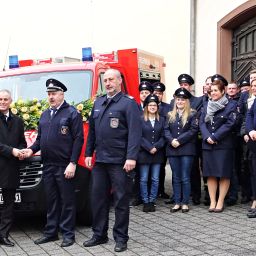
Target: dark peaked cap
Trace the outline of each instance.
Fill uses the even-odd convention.
[[[154,91],[159,91],[164,92],[165,90],[165,85],[163,83],[159,82],[155,82],[154,84],[153,82],[153,86],[152,84]]]
[[[177,97],[186,99],[190,99],[192,95],[189,91],[184,88],[179,88],[175,91],[174,96]]]
[[[66,86],[62,83],[59,81],[55,79],[51,78],[52,79],[48,79],[46,82],[47,92],[51,92],[60,91],[66,92],[67,90]]]
[[[212,76],[211,81],[214,82],[214,81],[219,80],[223,82],[226,87],[228,85],[228,81],[221,75],[220,74],[216,74]]]
[[[190,85],[194,84],[194,80],[190,75],[186,74],[181,74],[180,76],[179,74],[178,80],[179,84],[184,83],[188,83]]]
[[[153,88],[151,83],[147,81],[144,81],[140,83],[139,86],[139,91],[146,90],[150,91],[152,93],[153,92]]]
[[[246,77],[244,77],[240,82],[239,86],[240,88],[244,86],[250,86],[250,77],[248,76]]]

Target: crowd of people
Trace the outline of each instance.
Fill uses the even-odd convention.
[[[163,163],[163,158],[167,155],[172,172],[172,186],[173,194],[166,203],[175,205],[169,210],[174,213],[180,210],[184,213],[189,211],[190,196],[194,205],[201,204],[201,180],[205,185],[205,193],[204,204],[209,206],[208,212],[221,213],[224,209],[224,205],[231,206],[238,202],[238,193],[241,189],[241,203],[253,202],[247,214],[249,218],[256,218],[256,202],[255,193],[256,189],[255,156],[256,143],[254,138],[256,125],[254,101],[256,94],[256,70],[252,70],[248,76],[241,80],[239,84],[235,81],[228,82],[222,75],[218,74],[207,77],[202,89],[203,95],[198,97],[192,95],[194,80],[189,74],[181,74],[178,78],[179,88],[174,92],[174,97],[169,104],[162,102],[165,85],[159,82],[152,83],[142,82],[139,86],[141,104],[139,106],[143,117],[143,121],[148,123],[147,129],[143,128],[141,148],[139,154],[136,178],[140,184],[140,192],[135,185],[133,195],[136,199],[131,202],[132,205],[138,205],[142,202],[144,212],[155,211],[156,202],[155,191],[158,184],[158,196],[162,197],[164,189],[160,188],[162,182],[160,177],[162,171],[158,166],[156,171],[156,163],[166,165],[166,157]],[[158,106],[158,111],[151,119],[158,120],[157,114],[165,120],[161,137],[151,136],[152,132],[155,132],[155,123],[147,120],[146,116],[149,111],[149,101],[155,102]],[[146,150],[149,155],[140,162],[140,157]],[[148,163],[146,181],[143,168]],[[165,140],[165,145],[160,148],[154,147]],[[153,156],[157,151],[159,161],[155,162]],[[161,94],[157,102],[153,97],[155,95],[159,96],[159,90]],[[155,206],[148,208],[148,202]],[[161,134],[159,127],[156,134]],[[159,178],[156,180],[156,172]]]
[[[115,212],[115,221],[113,229],[115,243],[114,252],[121,252],[127,249],[130,206],[142,203],[144,213],[156,211],[158,197],[168,199],[165,203],[174,205],[169,209],[173,213],[180,211],[184,213],[190,212],[190,197],[194,205],[200,205],[202,180],[205,186],[205,204],[209,206],[208,212],[221,213],[225,205],[234,205],[238,199],[238,192],[241,188],[241,203],[253,202],[247,214],[249,218],[256,218],[256,70],[252,70],[249,75],[239,83],[233,81],[229,83],[222,75],[217,74],[207,77],[202,89],[203,95],[198,97],[192,95],[194,80],[189,74],[181,74],[178,78],[179,88],[176,89],[170,104],[164,102],[165,85],[160,82],[151,83],[145,80],[139,84],[140,100],[138,105],[132,97],[121,92],[122,78],[120,72],[111,68],[105,72],[103,79],[107,94],[96,98],[89,120],[89,128],[85,156],[85,165],[91,169],[94,153],[96,158],[92,173],[92,213],[93,219],[92,228],[93,234],[91,238],[83,243],[84,248],[108,243],[109,209],[112,201]],[[10,112],[11,94],[8,90],[0,90],[0,163],[1,167],[0,180],[4,202],[0,225],[0,245],[15,246],[8,238],[13,218],[13,210],[15,191],[18,185],[18,161],[28,157],[41,149],[43,164],[43,177],[47,201],[47,222],[42,237],[34,241],[36,245],[58,240],[58,232],[61,231],[63,239],[61,247],[71,246],[75,241],[75,198],[74,179],[77,162],[82,148],[84,136],[81,115],[64,100],[64,93],[68,89],[59,80],[49,79],[45,82],[50,106],[42,115],[39,122],[37,139],[32,146],[26,148],[23,121]],[[172,171],[172,196],[165,194],[165,168],[168,160]]]

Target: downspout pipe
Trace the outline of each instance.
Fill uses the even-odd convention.
[[[196,1],[198,0],[190,0],[190,75],[194,78],[195,78],[196,70],[195,56],[196,50]],[[195,86],[193,89],[193,92],[195,92]]]

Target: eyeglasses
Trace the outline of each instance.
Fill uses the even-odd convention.
[[[150,107],[157,107],[157,105],[155,104],[153,105],[147,105]]]

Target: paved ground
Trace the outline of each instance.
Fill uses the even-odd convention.
[[[170,213],[170,207],[165,204],[163,200],[158,200],[157,205],[157,211],[153,213],[142,213],[142,206],[131,208],[130,227],[129,232],[130,238],[127,252],[117,253],[120,255],[137,255],[141,256],[156,255],[217,255],[221,256],[232,255],[238,255],[245,256],[256,255],[256,219],[248,219],[246,215],[249,204],[245,205],[238,205],[226,208],[223,213],[209,213],[206,206],[202,204],[199,206],[191,206],[190,213]],[[15,226],[11,233],[11,239],[15,241],[16,245],[14,248],[0,247],[0,256],[11,255],[15,256],[20,255],[27,255],[40,256],[49,255],[64,256],[68,255],[81,256],[92,255],[103,256],[114,255],[114,242],[112,236],[112,232],[110,229],[109,236],[110,240],[107,244],[91,248],[83,248],[82,243],[93,235],[90,228],[77,226],[76,231],[76,244],[65,249],[60,248],[61,240],[38,246],[32,242],[42,235],[43,223],[42,218],[21,218],[16,221]],[[113,210],[111,210],[110,217],[110,226],[112,229],[114,217]]]
[[[248,219],[245,214],[248,205],[239,205],[227,208],[223,213],[208,213],[206,206],[192,206],[190,212],[185,214],[180,212],[176,213],[170,213],[169,207],[165,205],[163,200],[159,200],[157,206],[157,211],[154,213],[143,213],[140,206],[131,209],[131,217],[129,234],[130,238],[128,245],[129,249],[118,255],[223,255],[256,255],[256,219]],[[63,250],[60,246],[61,241],[53,242],[40,246],[34,245],[33,240],[41,236],[41,231],[43,227],[43,223],[41,219],[37,218],[20,218],[17,222],[11,234],[11,239],[15,241],[16,245],[14,248],[0,247],[0,255],[41,255],[74,255],[78,256],[87,255],[114,255],[113,249],[114,243],[112,236],[112,232],[109,233],[110,240],[108,244],[87,249],[82,246],[82,243],[91,236],[91,228],[77,226],[76,231],[76,244]],[[111,216],[110,227],[112,227],[114,216],[112,210],[110,216]]]

